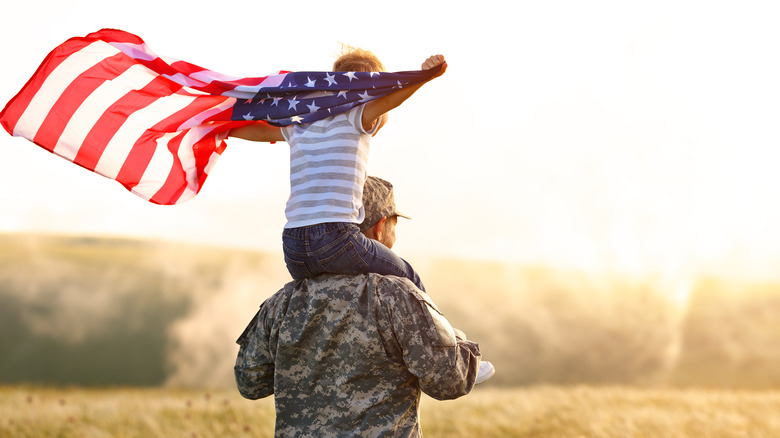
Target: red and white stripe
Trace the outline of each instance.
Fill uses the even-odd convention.
[[[176,204],[188,200],[198,193],[215,162],[225,147],[224,139],[231,128],[244,123],[230,121],[231,109],[237,97],[251,98],[260,86],[280,82],[284,74],[260,78],[236,78],[224,75],[178,60],[165,60],[153,54],[138,36],[117,30],[105,29],[82,38],[70,39],[52,51],[26,85],[7,105],[0,115],[0,122],[11,135],[27,138],[40,146],[81,166],[119,182],[135,194],[157,204]]]

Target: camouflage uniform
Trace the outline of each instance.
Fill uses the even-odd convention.
[[[240,346],[235,368],[237,387],[245,398],[256,399],[275,394],[276,416],[276,436],[311,436],[320,437],[353,436],[380,437],[392,436],[417,437],[422,435],[419,419],[421,390],[435,399],[453,399],[469,393],[474,384],[480,361],[478,344],[463,339],[462,332],[458,335],[426,294],[415,287],[408,279],[371,273],[357,276],[324,276],[292,282],[263,303],[258,313],[237,341]]]

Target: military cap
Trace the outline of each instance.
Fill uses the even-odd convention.
[[[408,219],[412,219],[396,210],[393,191],[393,185],[389,182],[380,178],[372,176],[368,176],[364,186],[362,201],[364,206],[365,214],[365,219],[359,226],[360,230],[364,231],[375,225],[384,217],[400,216]]]

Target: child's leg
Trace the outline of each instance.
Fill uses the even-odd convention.
[[[362,249],[361,254],[363,261],[367,264],[366,273],[371,272],[386,275],[393,275],[408,278],[421,290],[425,292],[425,288],[419,276],[410,264],[396,254],[389,248],[377,241],[367,237],[358,231],[356,234],[350,234],[356,246]]]
[[[310,278],[325,273],[354,275],[368,272],[367,265],[361,256],[362,249],[356,246],[351,235],[356,231],[360,233],[357,227],[348,223],[324,223],[310,226],[290,229],[285,229],[283,233],[283,244],[284,258],[289,272],[294,279]]]
[[[307,250],[307,242],[308,227],[299,227],[301,228],[284,229],[282,238],[284,259],[287,268],[293,279],[297,280],[314,277],[308,266],[307,260],[310,256]]]
[[[327,223],[306,227],[283,230],[283,246],[286,266],[294,279],[309,278],[325,273],[352,275],[371,272],[387,275],[394,275],[408,278],[413,281],[418,288],[425,290],[421,280],[409,263],[399,257],[388,248],[380,243],[366,237],[361,233],[356,225],[345,223]]]

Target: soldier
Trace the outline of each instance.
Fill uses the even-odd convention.
[[[413,436],[422,436],[419,415],[421,391],[438,400],[452,399],[468,394],[476,383],[487,379],[494,373],[490,362],[482,362],[478,344],[467,340],[465,335],[452,327],[429,297],[406,278],[369,273],[357,275],[326,275],[290,282],[264,302],[237,342],[240,346],[235,368],[237,386],[241,395],[252,400],[275,395],[277,436]],[[365,221],[359,226],[364,235],[389,247],[395,243],[395,226],[398,215],[390,182],[369,176],[364,187]]]

